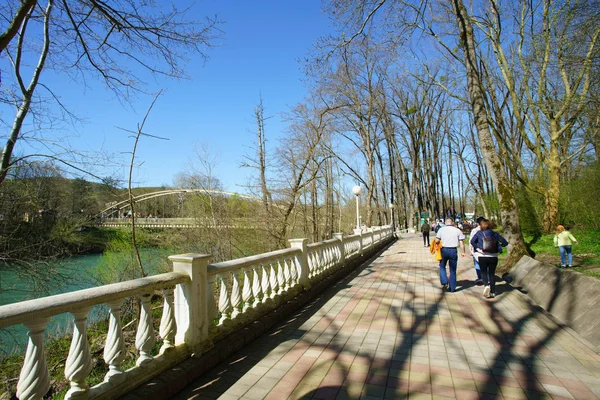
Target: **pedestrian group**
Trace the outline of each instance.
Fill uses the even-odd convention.
[[[439,275],[442,289],[449,292],[455,292],[457,285],[457,275],[458,253],[460,248],[461,257],[465,258],[465,236],[461,229],[454,226],[453,218],[447,218],[444,223],[440,220],[430,224],[428,220],[421,225],[424,247],[430,247],[430,253],[435,255],[435,260],[439,262]],[[474,267],[477,277],[475,281],[476,285],[483,285],[483,297],[492,298],[496,297],[495,282],[495,274],[498,263],[498,256],[509,243],[502,235],[492,229],[492,222],[482,217],[477,217],[475,226],[470,233],[469,249],[474,263]],[[561,268],[567,268],[573,266],[572,257],[572,245],[578,243],[569,230],[562,225],[558,225],[556,234],[554,238],[554,246],[559,248],[561,260]],[[430,243],[429,237],[431,229],[436,232],[435,239]],[[449,277],[447,270],[449,266]]]

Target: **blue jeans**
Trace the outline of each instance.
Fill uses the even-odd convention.
[[[561,265],[572,265],[572,246],[570,245],[567,245],[563,246],[559,246],[559,250],[561,258]],[[567,256],[568,258],[568,263],[567,260]]]
[[[473,257],[474,265],[476,271],[477,277],[477,279],[482,279],[482,277],[480,265],[477,258],[475,257]]]
[[[457,248],[448,248],[442,247],[441,251],[442,257],[440,264],[440,281],[442,285],[449,284],[450,291],[454,291],[456,288],[456,273],[457,269],[458,255]],[[446,269],[446,265],[449,260],[450,274],[450,280],[448,281]]]

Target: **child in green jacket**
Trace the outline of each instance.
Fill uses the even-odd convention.
[[[554,238],[554,245],[559,248],[561,259],[561,268],[563,268],[572,266],[572,243],[579,243],[568,230],[566,230],[564,226],[558,224],[557,228],[557,232]]]

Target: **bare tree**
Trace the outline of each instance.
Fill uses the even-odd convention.
[[[220,32],[215,18],[200,22],[188,19],[190,8],[180,9],[160,3],[131,0],[118,1],[46,0],[45,5],[40,2],[8,0],[0,5],[1,22],[0,52],[8,58],[12,67],[12,77],[4,75],[0,95],[0,106],[17,110],[11,123],[3,118],[12,113],[0,113],[0,122],[9,128],[0,158],[0,183],[5,179],[10,168],[20,162],[41,157],[49,157],[71,168],[75,165],[69,161],[68,149],[50,146],[45,153],[13,156],[19,141],[24,140],[47,144],[46,138],[38,133],[54,126],[54,117],[44,116],[46,103],[52,102],[69,118],[75,117],[60,99],[60,88],[50,86],[51,77],[62,75],[86,86],[88,81],[98,80],[115,93],[120,101],[128,101],[133,94],[145,92],[141,77],[146,74],[165,77],[181,78],[186,76],[183,66],[185,61],[184,54],[195,53],[205,57],[204,50],[212,46]],[[29,64],[36,58],[35,64]]]

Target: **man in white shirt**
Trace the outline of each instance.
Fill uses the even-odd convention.
[[[461,230],[453,226],[454,222],[451,218],[447,218],[444,227],[440,228],[436,235],[435,243],[443,242],[441,252],[442,256],[442,260],[439,265],[440,269],[440,281],[443,288],[453,293],[456,289],[456,275],[458,259],[458,247],[461,246],[461,256],[465,258],[465,247],[464,243],[465,237]],[[450,273],[450,278],[448,281],[446,265],[449,261]]]

